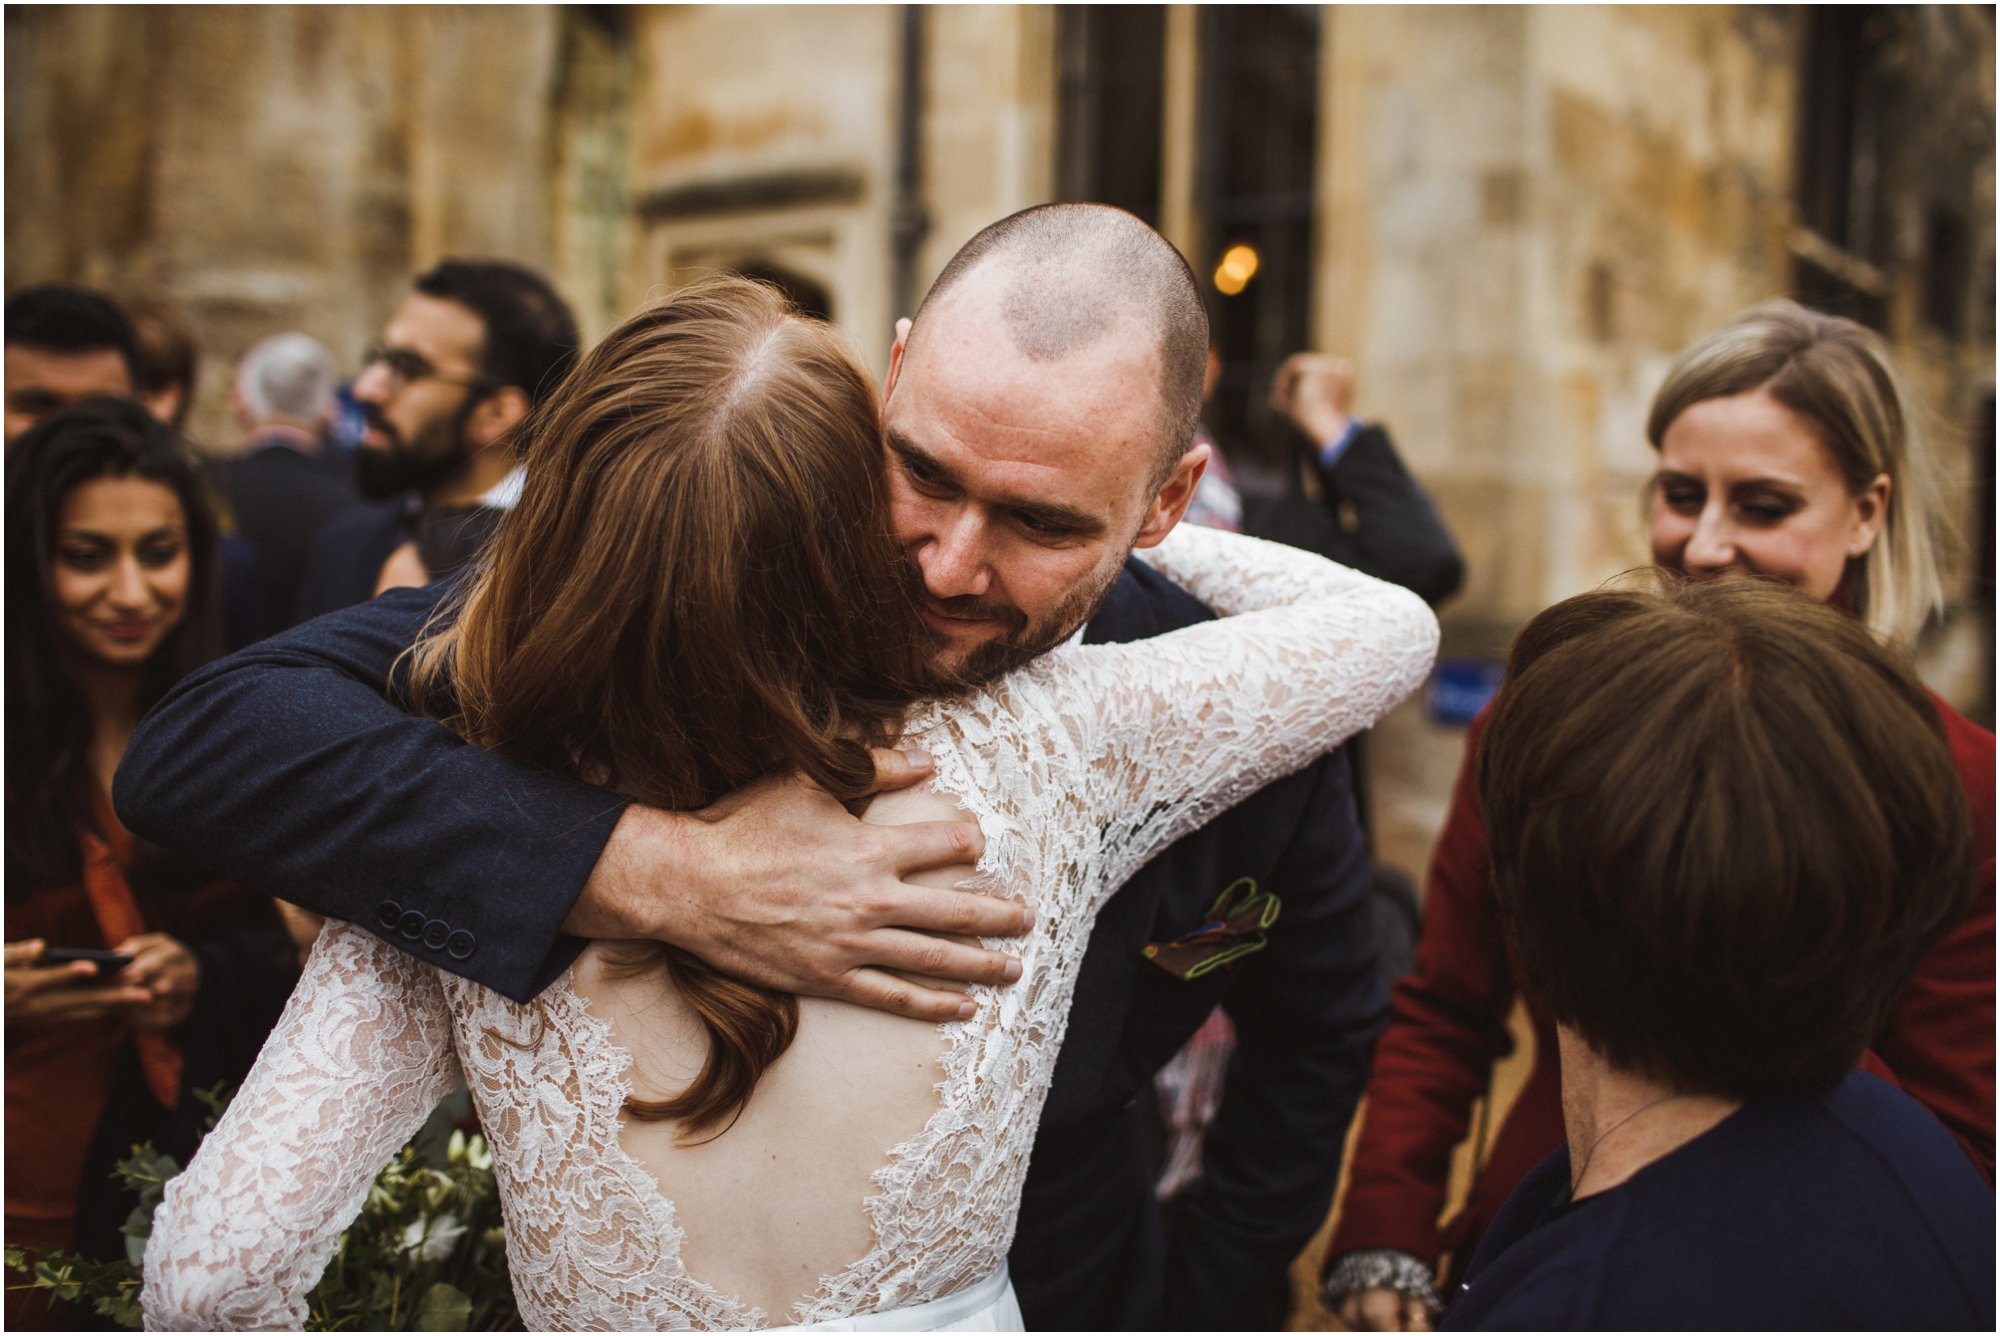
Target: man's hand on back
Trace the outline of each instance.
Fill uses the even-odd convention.
[[[967,892],[910,886],[904,874],[976,860],[983,838],[972,821],[865,826],[825,792],[794,776],[763,780],[696,813],[677,814],[633,804],[617,826],[563,928],[579,936],[667,940],[727,972],[773,988],[842,1000],[933,1022],[969,1017],[972,1001],[960,993],[919,986],[889,971],[991,985],[1019,978],[1018,959],[941,937],[1015,936],[1027,931],[1033,915],[1021,905]],[[932,766],[922,754],[876,751],[879,788],[902,788],[928,777]]]

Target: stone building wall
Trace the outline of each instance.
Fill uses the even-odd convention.
[[[640,58],[631,165],[641,235],[639,268],[627,296],[675,286],[711,269],[758,259],[777,264],[826,288],[837,321],[851,332],[886,329],[896,76],[896,16],[892,7],[809,7],[786,11],[781,23],[767,10],[719,6],[649,8],[635,19]],[[863,350],[885,362],[886,339],[878,356],[864,339]]]
[[[1619,7],[1349,6],[1330,10],[1323,34],[1314,340],[1357,361],[1360,411],[1390,423],[1409,464],[1432,492],[1467,557],[1467,586],[1443,611],[1446,655],[1495,658],[1535,611],[1647,560],[1640,495],[1656,461],[1642,434],[1650,397],[1679,348],[1757,301],[1794,291],[1805,12],[1767,6]],[[1973,538],[1993,463],[1993,41],[1990,11],[1938,6],[1910,12],[1901,61],[1923,73],[1880,190],[1894,222],[1892,252],[1884,266],[1888,336],[1918,400],[1948,516]],[[1461,753],[1462,733],[1431,723],[1415,701],[1382,724],[1374,753],[1378,849],[1412,870],[1425,863]],[[1991,612],[1977,605],[1969,543],[1956,544],[1948,587],[1955,614],[1924,646],[1925,675],[1961,707],[1990,718],[1993,685]],[[1930,265],[1924,217],[1941,194],[1979,220],[1964,269],[1960,334],[1947,338],[1921,311]]]
[[[1646,401],[1675,350],[1756,300],[1791,290],[1803,40],[1798,12],[1769,7],[1355,7],[1330,9],[1324,28],[1320,198],[1314,325],[1320,344],[1351,353],[1363,367],[1364,408],[1389,420],[1466,545],[1471,582],[1446,617],[1456,641],[1473,650],[1498,644],[1534,610],[1645,559],[1637,495],[1654,463],[1641,435]],[[773,30],[758,9],[640,11],[642,59],[632,175],[642,216],[648,191],[728,192],[730,185],[816,172],[836,199],[776,206],[759,202],[686,220],[649,215],[643,256],[627,293],[730,258],[765,253],[830,284],[838,317],[880,372],[892,308],[901,13],[888,9],[813,11]],[[915,293],[978,226],[1053,192],[1055,19],[1049,7],[962,6],[925,11],[921,73],[919,193],[928,226],[910,269]],[[1991,316],[1958,341],[1943,341],[1910,314],[1922,261],[1920,227],[1906,218],[1889,331],[1935,421],[1957,506],[1968,510],[1966,442],[1992,378]],[[1970,104],[1933,117],[1970,121],[1979,152],[1929,167],[1976,177],[1975,198],[1991,214],[1991,43],[1961,10],[1938,9],[1921,60]],[[1950,135],[1929,134],[1911,146],[1935,159]],[[1991,227],[1977,238],[1990,294]]]
[[[1791,25],[1759,8],[1572,8],[1340,7],[1327,31],[1316,330],[1323,345],[1351,351],[1364,370],[1365,410],[1392,422],[1410,463],[1433,489],[1468,558],[1469,582],[1448,618],[1476,640],[1495,639],[1540,608],[1644,559],[1636,496],[1653,463],[1642,434],[1646,403],[1668,360],[1690,338],[1788,285],[1784,237],[1795,97]]]
[[[1054,197],[1056,160],[1055,17],[1050,6],[944,6],[930,6],[925,12],[929,43],[923,111],[924,181],[931,226],[917,264],[916,291],[920,294],[953,253],[978,230],[1006,215]]]
[[[894,7],[808,7],[786,11],[782,24],[760,9],[713,6],[643,10],[636,23],[642,62],[631,168],[642,237],[633,291],[672,286],[709,269],[752,261],[774,263],[826,287],[834,314],[879,376],[887,370],[899,278],[914,303],[953,251],[984,224],[1049,196],[1053,171],[1052,16],[1045,7],[951,6],[927,8],[918,15],[920,59],[912,95],[904,92],[905,10]],[[901,137],[906,116],[914,127],[914,186],[923,224],[909,257],[899,260],[895,241],[902,176]]]
[[[59,277],[122,291],[159,290],[187,308],[206,353],[193,429],[199,440],[228,444],[227,381],[235,356],[262,335],[293,327],[316,335],[351,367],[417,269],[447,254],[497,255],[546,265],[551,243],[552,96],[561,22],[547,8],[195,7],[9,7],[6,18],[7,287]]]
[[[922,32],[915,102],[905,93],[904,40],[913,12],[892,6],[699,7],[10,7],[6,17],[6,283],[70,278],[124,291],[158,289],[187,305],[208,350],[196,434],[224,445],[227,366],[255,336],[291,326],[317,334],[350,366],[416,270],[445,254],[497,254],[548,268],[595,336],[644,298],[711,267],[760,260],[818,284],[872,366],[884,371],[899,282],[914,295],[978,226],[1055,191],[1057,15],[1051,6],[939,6],[913,11]],[[1773,6],[1616,7],[1348,6],[1324,13],[1312,329],[1362,366],[1361,410],[1387,420],[1464,543],[1470,582],[1446,615],[1453,641],[1489,649],[1536,609],[1642,559],[1636,493],[1652,462],[1640,435],[1645,403],[1668,357],[1690,337],[1792,284],[1803,11]],[[1886,267],[1890,333],[1931,413],[1956,510],[1972,514],[1970,441],[1992,390],[1992,12],[1941,6],[1917,11],[1905,52],[1927,127],[1896,155],[1895,258]],[[1923,318],[1927,194],[1955,181],[1973,227],[1962,329],[1945,336]],[[1192,82],[1201,57],[1192,7],[1170,7],[1164,221],[1188,236]],[[915,212],[899,201],[900,130],[916,125]],[[898,222],[923,224],[899,252]]]

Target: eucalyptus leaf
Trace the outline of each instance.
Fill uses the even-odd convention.
[[[438,1281],[425,1292],[418,1311],[417,1329],[427,1331],[461,1331],[466,1329],[473,1305],[469,1297],[448,1282]]]

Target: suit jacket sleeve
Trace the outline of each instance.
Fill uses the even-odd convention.
[[[1372,424],[1364,427],[1332,467],[1319,469],[1327,504],[1352,514],[1347,559],[1360,570],[1411,590],[1434,606],[1455,594],[1463,581],[1463,563],[1457,547],[1430,500],[1401,461],[1384,427]]]
[[[114,783],[114,805],[132,831],[224,876],[329,916],[354,922],[413,955],[523,1001],[566,969],[581,944],[559,930],[625,807],[623,799],[572,780],[530,769],[463,742],[439,723],[407,714],[396,660],[426,623],[440,596],[435,589],[401,590],[270,639],[189,675],[146,717],[134,737]]]
[[[1289,1264],[1324,1220],[1337,1180],[1343,1140],[1366,1076],[1370,1053],[1386,1016],[1371,898],[1371,868],[1353,797],[1346,752],[1319,763],[1301,819],[1269,883],[1284,905],[1263,959],[1240,971],[1223,1003],[1236,1028],[1238,1043],[1215,1122],[1203,1146],[1204,1173],[1187,1195],[1172,1226],[1162,1321],[1180,1329],[1273,1330],[1282,1327],[1289,1307]]]

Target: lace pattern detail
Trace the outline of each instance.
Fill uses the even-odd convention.
[[[568,972],[531,1005],[517,1004],[465,979],[438,973],[451,1003],[453,1028],[468,1088],[495,1154],[494,1166],[506,1221],[509,1268],[523,1323],[531,1330],[713,1329],[763,1326],[764,1314],[721,1295],[686,1272],[680,1261],[681,1232],[671,1201],[662,1196],[652,1175],[623,1150],[619,1138],[625,1100],[632,1092],[630,1057],[612,1041],[610,1024],[592,1015],[573,990]]]
[[[993,1274],[1010,1248],[1022,1185],[1094,914],[1109,894],[1152,855],[1264,784],[1299,768],[1371,723],[1423,680],[1436,646],[1436,622],[1415,596],[1292,549],[1185,527],[1145,557],[1225,617],[1147,642],[1063,648],[967,698],[919,708],[908,730],[937,760],[933,787],[970,810],[987,839],[972,889],[1029,902],[1037,920],[1020,949],[1023,977],[1012,988],[974,988],[974,1018],[946,1026],[938,1106],[918,1135],[888,1150],[865,1206],[874,1244],[777,1321],[822,1322],[936,1300]],[[631,1060],[563,978],[526,1006],[407,958],[356,928],[332,927],[323,936],[301,988],[244,1094],[168,1198],[148,1252],[145,1308],[150,1324],[212,1327],[298,1323],[303,1301],[377,1168],[419,1123],[461,1064],[494,1151],[508,1227],[509,1261],[524,1321],[532,1328],[612,1329],[767,1326],[773,1318],[695,1281],[680,1263],[686,1220],[618,1141]]]
[[[375,1174],[459,1081],[439,979],[430,967],[346,925],[331,925],[322,935],[292,998],[250,1076],[185,1172],[167,1184],[145,1258],[145,1302],[149,1326],[182,1330],[300,1328],[306,1317],[305,1295],[323,1272],[344,1227],[357,1215]]]

